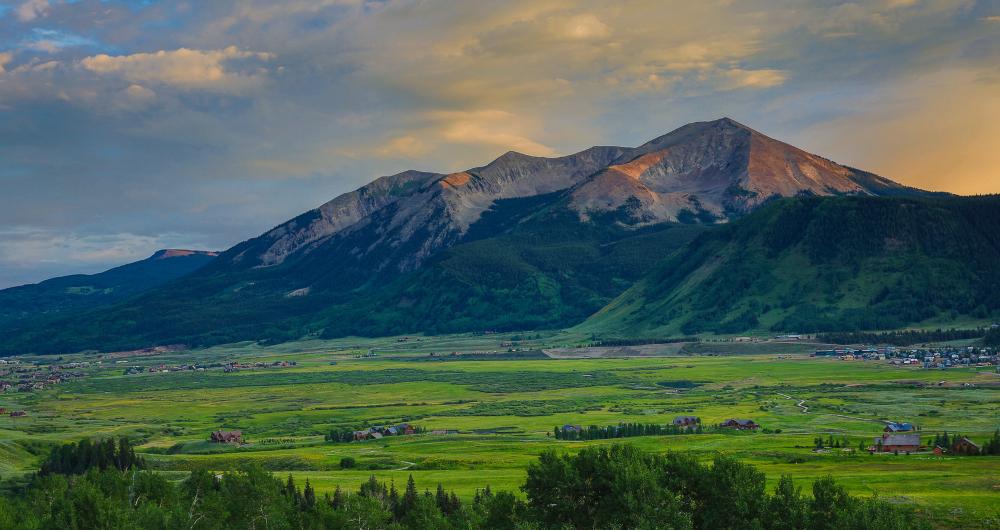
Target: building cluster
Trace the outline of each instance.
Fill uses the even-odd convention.
[[[215,443],[228,443],[243,444],[243,439],[242,432],[238,430],[230,431],[225,431],[219,430],[211,433],[210,438],[210,442]]]
[[[719,424],[720,428],[740,430],[757,430],[760,426],[750,419],[729,419]]]
[[[249,370],[273,368],[279,368],[292,367],[297,365],[297,361],[274,361],[269,363],[265,362],[243,363],[236,362],[225,364],[223,367],[223,371],[227,373],[237,372],[243,370]]]
[[[124,369],[124,375],[132,375],[144,373],[161,373],[195,371],[203,371],[215,369],[221,369],[226,373],[237,372],[241,370],[249,370],[280,367],[288,367],[297,365],[296,361],[274,361],[270,363],[266,362],[244,363],[239,362],[221,363],[221,362],[205,364],[181,364],[173,365],[161,364],[147,367],[143,366],[130,366]]]
[[[886,361],[895,366],[914,366],[926,368],[947,368],[963,366],[991,366],[1000,364],[1000,351],[996,348],[990,348],[973,346],[961,347],[915,348],[900,348],[890,347],[843,348],[824,350],[816,350],[813,356],[820,357],[835,357],[845,361],[860,361],[877,360]]]
[[[0,365],[0,392],[30,392],[42,390],[69,380],[84,377],[87,373],[81,369],[88,367],[90,363],[80,363],[76,362],[56,365],[39,366],[34,364],[21,363],[17,361],[2,361]]]
[[[353,431],[353,440],[357,441],[373,439],[380,439],[384,437],[393,436],[412,435],[416,433],[416,428],[408,423],[402,423],[397,425],[373,426],[363,430]]]

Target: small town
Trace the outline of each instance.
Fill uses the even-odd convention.
[[[23,363],[17,360],[0,360],[0,392],[30,392],[39,391],[72,379],[82,378],[88,374],[83,370],[92,364],[87,362],[75,362],[42,366],[32,363]]]
[[[817,350],[811,355],[815,357],[834,357],[844,361],[885,361],[894,366],[907,366],[942,369],[956,367],[979,366],[995,366],[1000,365],[1000,349],[991,347],[973,347],[903,348],[887,347],[841,348],[835,349]]]

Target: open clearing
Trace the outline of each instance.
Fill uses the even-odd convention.
[[[778,344],[772,354],[764,343],[738,355],[719,355],[726,345],[681,348],[676,344],[654,356],[554,359],[539,355],[488,357],[493,351],[504,352],[512,336],[453,336],[427,338],[298,342],[270,347],[246,344],[128,359],[128,364],[109,361],[90,369],[87,377],[38,392],[0,394],[0,407],[28,410],[28,418],[0,417],[0,477],[14,479],[33,469],[51,444],[87,437],[127,435],[138,441],[150,467],[175,475],[200,464],[223,470],[247,461],[257,461],[274,472],[308,479],[321,492],[340,486],[353,489],[371,474],[403,484],[411,473],[421,488],[434,488],[439,481],[466,498],[483,486],[514,490],[523,481],[525,466],[546,448],[574,451],[586,445],[614,443],[608,440],[582,442],[556,441],[550,434],[557,424],[609,425],[621,422],[668,423],[677,415],[696,415],[708,426],[730,418],[752,418],[769,432],[694,434],[620,439],[652,451],[685,450],[710,459],[715,452],[732,453],[762,468],[772,483],[787,472],[802,484],[829,473],[855,493],[914,502],[936,520],[949,526],[986,527],[1000,523],[1000,458],[916,455],[869,455],[855,450],[880,434],[883,420],[908,421],[920,426],[925,441],[939,431],[957,432],[983,442],[1000,424],[1000,378],[988,368],[958,368],[945,371],[892,367],[884,363],[812,358]],[[447,435],[427,434],[351,443],[327,443],[322,437],[332,429],[346,429],[407,421],[427,430],[458,431]],[[294,366],[223,373],[221,369],[123,375],[124,367],[227,362],[296,361]],[[241,429],[249,443],[241,447],[207,443],[209,432],[219,429]],[[812,451],[814,438],[846,438],[848,450]],[[537,337],[537,349],[562,347],[555,339]],[[357,468],[340,470],[342,457],[354,457]],[[473,361],[451,352],[480,352]],[[376,357],[357,357],[374,350]],[[559,356],[574,356],[571,348]]]

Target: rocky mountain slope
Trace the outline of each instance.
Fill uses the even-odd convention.
[[[107,309],[96,310],[67,323],[65,341],[46,340],[29,327],[8,336],[9,344],[36,345],[49,351],[88,347],[117,348],[181,342],[204,344],[247,339],[285,340],[307,333],[337,334],[475,330],[487,327],[555,327],[575,324],[625,290],[655,263],[688,242],[700,228],[676,230],[677,225],[702,228],[730,222],[780,197],[918,195],[925,193],[809,154],[728,119],[690,124],[635,148],[595,147],[565,157],[545,158],[510,152],[484,166],[450,174],[408,171],[378,179],[230,249],[190,276]]]

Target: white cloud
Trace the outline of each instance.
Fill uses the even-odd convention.
[[[140,53],[118,56],[104,54],[83,58],[81,64],[87,70],[101,74],[116,74],[131,82],[160,83],[188,89],[204,89],[237,90],[258,84],[264,76],[260,69],[242,70],[227,69],[227,62],[239,60],[266,61],[274,57],[267,53],[245,51],[231,46],[220,50],[200,50],[184,48],[170,51],[162,50],[152,53]]]
[[[23,22],[30,22],[46,14],[48,10],[49,6],[48,0],[27,0],[15,9],[16,18]]]

